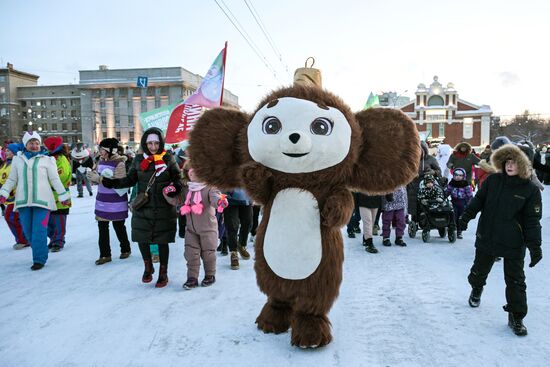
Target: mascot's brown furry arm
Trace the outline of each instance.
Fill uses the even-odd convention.
[[[198,177],[207,183],[224,189],[243,187],[254,200],[265,206],[255,243],[255,268],[258,286],[269,298],[255,321],[263,332],[283,333],[292,327],[291,344],[302,347],[316,347],[328,344],[332,338],[327,314],[338,294],[342,278],[343,242],[340,229],[348,221],[354,205],[350,189],[373,193],[385,193],[409,182],[416,175],[420,154],[419,138],[414,123],[401,112],[388,109],[371,109],[354,114],[340,98],[318,87],[296,85],[273,92],[262,101],[252,115],[232,110],[214,109],[206,112],[196,124],[190,138],[191,163]]]

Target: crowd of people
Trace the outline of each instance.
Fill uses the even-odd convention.
[[[157,246],[160,263],[155,287],[162,288],[168,284],[169,244],[175,242],[177,233],[185,242],[184,256],[187,263],[187,279],[183,285],[185,289],[210,286],[216,282],[217,250],[221,256],[229,255],[230,269],[239,270],[239,260],[250,260],[247,244],[254,239],[261,210],[241,188],[223,192],[200,181],[195,175],[185,145],[166,148],[161,129],[151,128],[144,132],[138,155],[129,150],[125,154],[117,139],[107,138],[101,141],[95,154],[82,144],[77,144],[70,150],[60,137],[50,136],[43,141],[38,132],[26,132],[21,143],[7,142],[0,151],[0,201],[2,212],[15,240],[14,249],[32,248],[32,270],[40,270],[46,264],[49,252],[59,252],[64,248],[67,220],[72,203],[69,187],[73,181],[77,187],[77,198],[84,197],[84,188],[93,197],[93,187],[97,187],[95,199],[95,218],[97,222],[99,257],[94,263],[99,266],[112,262],[109,228],[111,222],[120,246],[120,259],[127,259],[132,253],[130,240],[137,243],[145,266],[141,279],[144,284],[152,282],[155,271],[151,245]],[[427,143],[421,142],[422,153],[417,177],[408,184],[386,195],[372,195],[368,193],[354,193],[355,209],[346,229],[350,239],[362,232],[363,244],[369,254],[379,253],[374,240],[380,229],[378,223],[382,217],[381,245],[391,246],[391,229],[395,231],[394,245],[406,247],[404,236],[407,224],[417,221],[420,208],[434,209],[446,203],[452,208],[452,223],[448,228],[459,239],[477,213],[481,213],[475,240],[475,257],[468,279],[472,289],[469,299],[470,306],[479,307],[485,282],[494,262],[503,259],[509,324],[517,335],[526,335],[527,331],[522,322],[527,313],[525,276],[523,269],[526,250],[530,253],[530,266],[534,266],[542,259],[540,222],[542,209],[540,192],[550,183],[550,152],[546,146],[536,148],[529,142],[512,143],[507,137],[498,137],[478,155],[467,142],[460,142],[454,149],[445,144],[439,145],[435,156],[430,155]],[[126,221],[131,210],[131,239],[127,235]],[[198,282],[202,259],[204,278]]]

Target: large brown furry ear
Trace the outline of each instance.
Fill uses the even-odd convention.
[[[418,133],[413,121],[400,111],[388,109],[376,108],[362,111],[356,114],[356,120],[362,131],[362,144],[352,176],[351,188],[371,193],[387,193],[402,185],[408,184],[417,174],[421,152]]]
[[[249,157],[246,139],[246,130],[249,119],[248,115],[239,111],[217,108],[205,112],[199,119],[191,132],[190,137],[189,153],[192,167],[195,173],[203,182],[221,189],[228,189],[240,187],[239,166]]]

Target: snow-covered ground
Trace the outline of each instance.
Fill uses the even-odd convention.
[[[522,338],[515,336],[507,326],[507,314],[500,308],[505,302],[502,263],[495,264],[478,309],[469,308],[467,301],[470,289],[466,278],[474,256],[473,235],[476,225],[472,222],[464,239],[452,245],[432,232],[432,243],[426,244],[419,239],[408,239],[406,248],[381,246],[381,237],[374,238],[380,253],[374,255],[364,252],[360,238],[345,240],[344,279],[339,296],[330,314],[334,339],[329,346],[316,350],[302,350],[291,346],[289,333],[278,335],[264,334],[257,329],[254,321],[266,299],[256,286],[252,260],[241,262],[241,270],[229,270],[229,257],[218,257],[217,282],[211,287],[186,291],[182,289],[186,274],[182,239],[171,245],[169,269],[170,284],[162,290],[141,282],[142,262],[136,243],[130,259],[118,260],[119,246],[113,231],[111,235],[114,261],[98,267],[94,263],[98,256],[97,227],[93,213],[94,197],[76,198],[73,190],[74,206],[69,217],[66,250],[50,255],[47,265],[42,271],[32,272],[31,249],[12,250],[13,239],[4,221],[0,221],[0,361],[1,367],[50,366],[287,366],[291,364],[298,366],[547,366],[550,353],[550,240],[550,187],[543,194],[545,209],[543,220],[543,250],[549,256],[533,269],[526,267],[529,313],[525,321],[530,334]]]

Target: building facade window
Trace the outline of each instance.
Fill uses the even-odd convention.
[[[107,132],[103,131],[105,132],[102,132],[102,136],[104,140],[105,139],[107,138]]]
[[[119,106],[119,100],[114,100],[114,102],[113,103],[115,108],[118,108]]]
[[[101,123],[102,125],[106,125],[107,121],[106,122],[106,118],[105,116],[101,116]]]
[[[52,123],[51,126],[51,130],[53,131],[57,131],[57,123]]]
[[[441,96],[437,95],[434,95],[430,97],[428,101],[428,106],[443,106],[444,104],[444,100]]]
[[[52,119],[56,119],[57,117],[56,111],[51,111],[50,116]]]
[[[67,123],[62,123],[61,126],[63,131],[66,131],[67,129]]]
[[[57,101],[55,99],[51,99],[50,102],[50,106],[55,106],[57,105]]]
[[[116,131],[116,139],[120,141],[121,139],[121,135],[120,131]]]
[[[120,124],[120,118],[119,116],[115,116],[115,126],[119,126]]]
[[[129,141],[134,141],[134,133],[135,132],[131,131],[129,133]]]
[[[66,111],[64,110],[59,111],[61,112],[61,119],[65,119],[66,117]]]
[[[441,138],[445,136],[445,123],[440,123],[439,126],[439,135],[437,135]]]
[[[100,102],[100,108],[104,108],[106,107],[105,100],[102,99]]]
[[[77,116],[77,111],[75,110],[71,110],[70,114],[72,118],[76,118]]]
[[[78,129],[78,124],[73,122],[72,125],[72,129],[73,131],[77,131]]]

